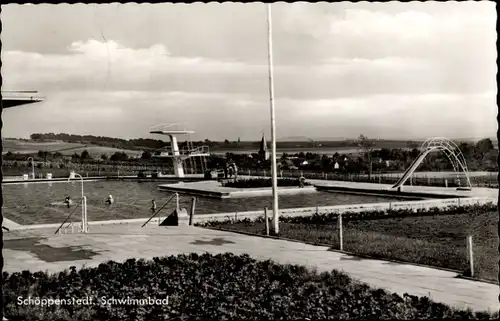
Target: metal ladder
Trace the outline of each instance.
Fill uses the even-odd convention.
[[[84,233],[88,233],[87,210],[87,200],[85,195],[78,204],[73,209],[70,213],[57,229],[54,234],[68,234],[68,228],[71,228],[71,233],[75,233],[75,227],[77,232]],[[69,219],[80,206],[82,204],[82,222],[70,222],[65,226],[64,226]]]

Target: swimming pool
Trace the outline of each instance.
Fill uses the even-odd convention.
[[[84,181],[84,193],[87,198],[88,220],[93,221],[141,218],[148,218],[151,214],[150,210],[151,200],[155,199],[159,209],[172,194],[157,189],[158,185],[166,182],[109,181]],[[3,212],[4,217],[20,224],[32,224],[61,223],[72,210],[64,206],[54,206],[50,203],[62,202],[67,195],[75,200],[79,199],[81,194],[81,181],[75,181],[71,182],[37,183],[28,183],[3,185],[3,195],[4,199]],[[388,202],[390,201],[409,200],[393,197],[321,192],[308,194],[284,195],[279,197],[279,208],[290,208]],[[265,207],[272,208],[272,196],[267,196],[259,197],[228,199],[197,198],[196,209],[196,215],[228,212],[261,210]],[[189,210],[192,196],[181,195],[179,204]],[[175,199],[167,205],[162,213],[162,217],[172,212],[175,208]],[[110,206],[105,205],[106,198],[110,193],[116,202]],[[79,217],[79,210],[75,210],[75,222]]]

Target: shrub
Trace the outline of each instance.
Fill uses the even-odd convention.
[[[160,320],[174,319],[209,320],[254,320],[357,319],[428,319],[435,318],[472,319],[491,316],[485,313],[477,314],[466,311],[459,311],[442,304],[432,302],[426,297],[420,298],[408,295],[401,296],[378,289],[373,289],[366,285],[353,280],[345,274],[337,271],[318,273],[306,270],[303,266],[289,265],[279,265],[269,260],[257,261],[245,254],[238,256],[228,253],[214,255],[193,253],[160,258],[156,257],[149,261],[130,259],[123,263],[109,261],[96,267],[77,270],[73,267],[60,273],[51,275],[41,272],[3,273],[5,316],[10,320]],[[21,306],[17,304],[17,296],[25,297],[29,296],[46,298],[93,297],[98,304],[90,306],[83,305]],[[168,305],[144,305],[139,308],[135,305],[101,305],[103,298],[140,298],[149,297],[159,299],[169,298]]]
[[[438,215],[448,215],[468,213],[474,213],[479,214],[497,210],[497,206],[492,203],[482,205],[452,206],[445,208],[439,208],[435,207],[427,209],[419,209],[415,210],[411,209],[386,210],[355,212],[346,212],[342,213],[342,219],[346,221],[381,219],[390,217],[393,218],[399,218],[415,216]],[[289,223],[322,224],[326,224],[335,223],[338,219],[339,213],[335,212],[324,214],[315,214],[308,216],[296,216],[292,217],[280,216],[280,222]],[[224,225],[230,223],[241,223],[264,222],[264,217],[260,216],[253,220],[247,218],[236,220],[216,221],[216,220],[194,224],[198,226],[211,226]]]

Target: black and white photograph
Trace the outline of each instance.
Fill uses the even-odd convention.
[[[258,2],[1,4],[1,148],[2,302],[0,313],[4,321],[171,320],[428,320],[433,319],[492,320],[500,318],[498,203],[497,9],[494,1],[458,1],[365,2]]]

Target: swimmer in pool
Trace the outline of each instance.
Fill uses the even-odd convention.
[[[72,205],[72,201],[70,196],[67,196],[65,199],[64,204],[66,204],[68,208]]]
[[[114,203],[114,199],[113,199],[112,195],[109,195],[106,200],[105,203],[108,205],[112,205]]]
[[[154,214],[156,210],[157,207],[156,204],[155,200],[153,198],[152,203],[151,210],[152,214]]]

